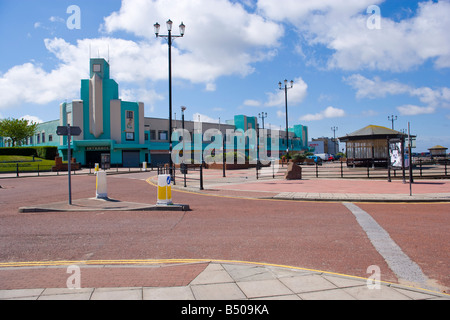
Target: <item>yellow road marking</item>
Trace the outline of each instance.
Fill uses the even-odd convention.
[[[13,267],[17,268],[30,267],[66,266],[73,265],[144,265],[167,264],[182,264],[205,263],[228,263],[243,264],[284,268],[294,270],[306,271],[320,273],[329,275],[333,275],[362,280],[368,280],[367,278],[326,271],[298,267],[278,264],[255,262],[232,260],[204,259],[129,259],[127,260],[90,260],[68,261],[63,260],[61,261],[40,261],[18,262],[6,262],[0,263],[0,268],[9,268]],[[402,286],[440,294],[449,295],[445,293],[433,291],[428,289],[414,287],[412,286],[402,285]],[[395,283],[384,281],[376,281],[370,278],[370,281],[374,281],[377,283],[383,283],[387,285],[398,285]]]

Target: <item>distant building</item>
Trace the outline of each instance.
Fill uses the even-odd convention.
[[[444,158],[447,156],[447,152],[448,148],[438,145],[428,149],[430,151],[431,157],[432,158]]]
[[[59,109],[60,119],[39,124],[35,135],[21,143],[25,146],[56,146],[61,156],[67,161],[67,137],[56,135],[57,126],[79,126],[82,130],[81,136],[73,137],[71,143],[72,156],[78,162],[85,166],[92,166],[96,163],[100,163],[102,154],[109,154],[112,166],[137,167],[144,161],[154,165],[169,163],[169,119],[144,117],[144,104],[140,102],[131,102],[119,100],[119,91],[117,82],[110,78],[110,64],[104,59],[90,59],[90,78],[81,80],[80,99],[67,103],[61,103]],[[239,132],[244,133],[258,128],[257,117],[251,117],[243,115],[235,115],[234,119],[223,124],[213,123],[201,123],[201,132],[199,122],[185,121],[184,126],[190,135],[192,143],[185,146],[191,150],[193,155],[203,152],[215,139],[204,134],[212,128],[226,134],[225,143],[233,144],[248,155],[256,149],[256,135],[252,137],[244,135],[234,135]],[[259,149],[264,152],[270,157],[279,157],[287,150],[286,131],[265,129],[265,139],[260,136]],[[289,151],[297,151],[308,150],[308,127],[298,124],[289,129]],[[175,133],[172,137],[173,148],[179,147],[182,140]],[[8,138],[0,137],[0,147],[11,146]],[[172,126],[174,130],[182,127],[181,120],[173,120]],[[278,146],[272,151],[272,145]],[[229,136],[228,131],[234,133]]]
[[[339,144],[337,140],[336,141],[332,138],[322,137],[321,138],[313,139],[308,143],[308,147],[309,147],[311,152],[315,154],[321,154],[325,153],[329,154],[333,154],[333,155],[339,152]]]

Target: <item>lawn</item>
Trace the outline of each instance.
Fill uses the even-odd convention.
[[[55,160],[48,160],[42,159],[35,157],[33,162],[33,157],[25,156],[0,155],[0,172],[16,172],[18,165],[19,169],[19,172],[25,172],[50,171],[55,164]]]

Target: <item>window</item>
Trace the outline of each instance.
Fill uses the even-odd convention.
[[[53,136],[51,135],[50,134],[48,138],[49,142],[52,142],[53,140]]]
[[[134,112],[132,111],[126,111],[126,118],[129,119],[133,119],[134,117]]]
[[[93,67],[93,72],[101,72],[101,65],[99,64],[94,64]]]
[[[159,140],[166,141],[168,140],[168,131],[159,131]]]
[[[156,139],[156,131],[154,130],[150,130],[150,139],[151,141],[155,141]]]
[[[126,141],[134,141],[134,132],[127,132],[126,135]]]
[[[148,141],[149,139],[149,135],[146,131],[145,133],[145,141]]]
[[[45,132],[43,132],[42,135],[42,143],[45,143]]]
[[[36,137],[36,144],[39,144],[40,142],[40,134],[37,134]]]

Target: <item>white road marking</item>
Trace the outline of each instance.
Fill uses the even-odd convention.
[[[424,274],[419,266],[406,255],[399,246],[395,243],[387,232],[366,212],[354,204],[352,203],[343,203],[352,213],[355,216],[357,221],[366,233],[369,239],[375,248],[385,260],[392,271],[396,274],[399,279],[405,280],[411,282],[418,283],[423,286],[426,286],[428,279]]]

